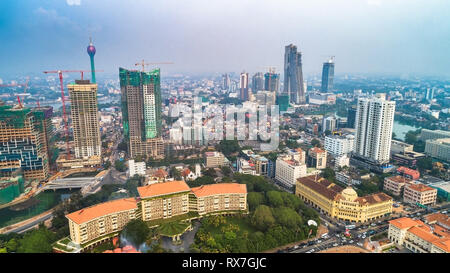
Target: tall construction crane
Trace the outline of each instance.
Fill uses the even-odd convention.
[[[142,72],[145,72],[145,66],[153,65],[166,64],[175,64],[172,62],[163,62],[149,63],[145,63],[145,62],[144,58],[140,63],[136,63],[135,66],[142,66]]]
[[[81,73],[81,79],[83,79],[84,73],[85,72],[92,72],[89,70],[58,70],[54,71],[45,71],[42,73],[49,74],[58,74],[59,76],[61,92],[62,105],[63,109],[63,115],[65,131],[66,145],[66,153],[67,159],[71,159],[70,155],[69,136],[68,121],[66,112],[65,103],[64,87],[63,82],[63,73]],[[97,72],[101,72],[98,70],[94,71]]]

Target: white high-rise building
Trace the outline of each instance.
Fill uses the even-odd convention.
[[[389,162],[389,158],[391,145],[392,131],[394,121],[395,107],[395,101],[387,101],[385,98],[385,94],[377,94],[376,97],[368,98],[359,98],[358,100],[355,126],[356,130],[355,149],[356,155],[377,163],[385,163]]]
[[[355,137],[352,135],[348,135],[344,136],[326,136],[325,139],[324,149],[335,157],[343,156],[342,155],[350,153],[354,150],[354,141]]]
[[[328,131],[333,132],[336,128],[336,118],[334,116],[330,116],[325,118],[323,118],[322,127],[322,132],[326,132],[328,129]]]

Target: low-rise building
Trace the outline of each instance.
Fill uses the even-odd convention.
[[[276,163],[275,172],[275,180],[279,182],[288,187],[294,186],[298,178],[307,175],[307,169],[306,164],[296,160],[292,157],[288,155],[278,156]]]
[[[169,181],[138,187],[139,198],[127,198],[110,201],[89,207],[66,215],[69,222],[70,242],[63,243],[66,239],[58,241],[54,247],[57,252],[79,252],[110,239],[118,234],[131,219],[141,219],[150,223],[148,225],[157,226],[161,223],[156,220],[169,219],[176,216],[185,217],[184,220],[194,219],[210,214],[229,214],[247,211],[247,189],[245,184],[229,183],[222,183],[202,186],[191,189],[184,181]]]
[[[432,184],[429,184],[430,187],[437,189],[437,195],[446,201],[450,201],[450,181],[446,181],[448,182],[440,182]]]
[[[413,180],[416,180],[420,178],[420,172],[416,170],[411,169],[403,166],[400,166],[396,171],[397,174],[401,175]]]
[[[171,181],[168,182],[152,184],[138,188],[139,195],[141,199],[140,205],[142,214],[142,219],[145,221],[149,221],[159,219],[164,219],[188,213],[189,211],[189,199],[190,187],[183,181]]]
[[[245,159],[249,161],[249,164],[253,165],[256,175],[259,175],[268,176],[269,168],[269,160],[265,157],[254,153],[253,151],[249,150],[242,150],[242,155]]]
[[[413,145],[400,141],[392,139],[391,142],[391,149],[390,151],[391,155],[400,153],[411,152],[413,151]]]
[[[315,176],[309,176],[297,179],[295,194],[301,198],[304,202],[309,204],[318,209],[323,213],[333,218],[341,220],[359,223],[370,221],[389,215],[392,211],[392,197],[383,193],[379,193],[358,197],[357,192],[350,187],[345,189],[323,178]]]
[[[427,225],[419,220],[414,220],[410,218],[404,217],[389,221],[388,237],[390,240],[398,245],[403,246],[416,253],[450,253],[450,234],[448,230],[436,224],[432,225]]]
[[[401,196],[403,192],[405,185],[414,184],[414,181],[410,179],[403,176],[397,176],[387,177],[384,179],[383,190],[391,192],[393,195],[397,196]]]
[[[146,164],[144,161],[140,162],[136,162],[133,160],[129,160],[128,163],[129,173],[129,177],[132,177],[136,175],[143,176],[147,175],[146,174]]]
[[[247,209],[247,200],[246,202],[247,189],[245,184],[229,183],[218,183],[220,184],[203,185],[199,187],[192,188],[190,206],[190,211],[196,211],[200,215],[231,212],[242,211]]]
[[[447,161],[450,162],[450,138],[442,138],[440,139],[426,140],[425,151],[426,154],[434,158]]]
[[[437,130],[421,129],[420,139],[423,141],[433,139],[450,138],[450,131]]]
[[[338,157],[352,152],[354,148],[354,135],[349,135],[343,136],[335,135],[333,136],[326,136],[325,138],[325,142],[324,147],[326,151],[335,157]]]
[[[206,162],[205,161],[206,168],[212,168],[224,166],[226,161],[225,162],[225,157],[222,153],[215,151],[213,152],[205,152]]]
[[[138,217],[137,212],[138,208],[136,200],[133,198],[125,198],[102,203],[89,207],[80,210],[66,215],[66,217],[69,221],[70,238],[75,244],[86,247],[86,246],[94,243],[100,238],[106,237],[118,234],[129,221]]]
[[[392,154],[391,159],[398,165],[406,166],[410,167],[414,167],[417,165],[417,161],[420,159],[425,157],[425,154],[412,151],[410,152]]]
[[[322,169],[326,168],[327,158],[327,152],[317,147],[312,147],[308,152],[308,158],[307,163],[308,161],[308,166],[311,167],[318,169]]]
[[[403,201],[407,203],[417,204],[418,203],[422,205],[434,205],[436,204],[437,194],[437,189],[432,188],[423,184],[412,184],[410,185],[406,185],[404,189]]]

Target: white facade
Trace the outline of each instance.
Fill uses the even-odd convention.
[[[359,98],[358,100],[355,126],[356,130],[355,149],[356,154],[363,157],[379,163],[385,163],[389,162],[393,123],[394,123],[395,105],[395,101],[388,101],[379,93],[378,97],[368,98]]]
[[[291,186],[295,185],[298,178],[302,177],[307,175],[307,169],[306,164],[291,160],[286,160],[282,158],[278,158],[276,162],[275,177],[276,180],[286,185],[287,186]]]
[[[336,129],[336,125],[337,121],[335,117],[331,116],[329,117],[323,118],[322,125],[322,132],[328,131],[332,132]]]
[[[324,147],[326,151],[335,157],[338,157],[349,153],[353,151],[354,149],[355,136],[351,135],[341,137],[339,136],[326,136],[325,138],[325,142]]]
[[[130,160],[128,161],[129,171],[129,177],[133,177],[135,175],[145,176],[146,164],[145,162],[135,162],[134,160]]]
[[[346,155],[345,154],[337,157],[335,157],[335,168],[342,167],[349,167],[350,165],[350,158]]]

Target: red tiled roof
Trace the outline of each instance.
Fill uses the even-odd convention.
[[[145,198],[163,195],[168,194],[190,191],[190,189],[186,182],[182,181],[170,181],[168,182],[167,182],[152,184],[146,186],[140,187],[138,187],[138,191],[141,198]]]
[[[318,193],[328,198],[329,199],[333,199],[342,192],[343,188],[330,182],[324,178],[318,177],[317,176],[317,181],[315,181],[316,177],[315,175],[310,175],[312,176],[301,177],[303,178],[298,178],[298,182]]]
[[[430,187],[423,184],[410,184],[412,185],[408,185],[407,187],[412,190],[420,192],[430,191],[433,190],[438,191],[435,189]]]
[[[192,192],[198,197],[202,197],[207,196],[221,194],[238,194],[247,193],[247,189],[246,184],[230,183],[221,183],[217,184],[203,185],[199,187],[192,188]]]
[[[394,219],[389,221],[389,223],[395,226],[400,229],[405,229],[418,225],[422,222],[418,220],[414,220],[410,218],[406,217],[401,217],[403,218]]]
[[[66,215],[67,218],[78,224],[82,224],[83,223],[88,222],[96,218],[110,214],[133,209],[137,209],[137,204],[135,198],[123,198],[125,199],[120,199],[106,202],[82,209],[72,213]]]

